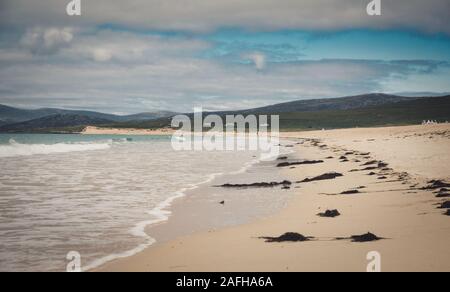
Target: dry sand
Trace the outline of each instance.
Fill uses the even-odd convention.
[[[104,128],[92,126],[88,126],[79,134],[90,135],[172,135],[174,132],[174,130],[165,128],[159,129],[143,129],[113,128]]]
[[[285,173],[286,178],[295,181],[333,171],[345,175],[331,180],[294,184],[290,190],[292,197],[287,207],[275,215],[244,225],[185,236],[153,246],[129,258],[115,260],[101,267],[98,271],[366,271],[368,251],[376,251],[381,254],[381,271],[450,271],[450,217],[442,214],[446,211],[436,207],[446,198],[436,198],[432,191],[419,189],[432,179],[450,180],[450,125],[395,127],[288,133],[282,134],[294,141],[295,156],[307,159],[324,159],[324,163],[286,168]],[[286,232],[297,232],[307,236],[315,236],[316,240],[301,242],[268,243],[258,237],[265,236],[279,236]],[[333,240],[333,238],[365,233],[369,231],[386,239],[364,243],[358,243],[347,240]],[[377,175],[368,175],[371,171],[350,171],[365,168],[362,164],[371,160],[380,160],[389,164],[390,169],[382,170],[378,168],[372,171]],[[327,209],[338,209],[342,216],[324,219],[316,214]],[[356,188],[364,185],[359,194],[343,195],[338,193]],[[344,163],[339,157],[344,155],[350,160]],[[371,154],[361,155],[364,151]],[[384,175],[387,179],[378,179]]]

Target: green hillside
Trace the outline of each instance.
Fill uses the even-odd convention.
[[[280,115],[280,129],[283,131],[345,128],[419,124],[424,120],[436,120],[440,122],[450,121],[450,96],[432,97],[393,102],[375,106],[368,106],[360,108],[332,109],[323,109],[312,111],[311,106],[302,111],[285,112],[285,107],[281,106],[281,112],[277,111],[278,105],[271,108],[274,112],[268,112],[268,108],[250,110],[245,113],[241,111],[233,112],[225,112],[214,113],[223,117],[228,114],[263,114],[267,115],[276,114]],[[25,122],[8,125],[0,125],[0,132],[44,133],[49,132],[53,133],[58,132],[78,132],[88,125],[94,125],[102,127],[149,129],[169,127],[171,122],[171,118],[162,118],[151,120],[140,120],[121,122],[117,122],[96,117],[68,114],[63,115],[54,115]],[[338,102],[342,104],[341,100],[335,99],[333,103]],[[348,101],[344,100],[346,108]]]
[[[424,120],[436,120],[440,122],[450,121],[450,96],[443,97],[435,97],[416,99],[408,101],[403,101],[394,103],[355,109],[337,110],[304,111],[298,112],[272,112],[268,113],[265,108],[263,112],[254,111],[252,114],[280,114],[280,129],[285,131],[292,130],[332,129],[337,128],[368,127],[395,125],[400,125],[419,124]],[[152,129],[170,126],[170,119],[165,118],[158,120],[139,122],[116,123],[108,125],[112,127],[127,128],[150,128]],[[229,112],[228,114],[241,114],[241,112]],[[223,118],[225,113],[219,113]]]
[[[440,122],[450,121],[450,95],[443,97],[436,97],[416,100],[380,106],[363,108],[350,110],[339,110],[308,112],[298,112],[284,113],[280,115],[280,129],[287,130],[323,129],[361,127],[368,127],[392,125],[400,125],[419,124],[424,120],[436,120]]]

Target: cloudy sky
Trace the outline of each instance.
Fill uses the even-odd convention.
[[[374,92],[397,93],[433,92],[437,93],[450,92],[450,0],[382,0],[382,16],[367,16],[366,6],[371,0],[116,0],[81,0],[82,16],[70,16],[66,15],[66,6],[71,0],[0,0],[0,103],[25,108],[54,107],[77,109],[88,109],[121,114],[155,110],[190,111],[195,105],[210,110],[241,109],[300,99],[334,97]]]

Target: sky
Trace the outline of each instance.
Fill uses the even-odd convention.
[[[0,104],[27,108],[54,107],[72,109],[86,109],[118,114],[124,114],[160,110],[187,112],[200,106],[207,110],[230,110],[256,107],[293,100],[336,97],[376,92],[412,95],[450,93],[450,0],[381,0],[381,16],[368,16],[366,7],[370,0],[137,0],[117,1],[99,0],[93,1],[81,0],[81,16],[66,15],[66,6],[71,0],[0,0]]]

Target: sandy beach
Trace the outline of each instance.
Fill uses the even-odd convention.
[[[88,126],[79,134],[88,135],[172,135],[174,132],[174,130],[165,128],[159,129],[141,129],[119,128],[105,128],[92,126]]]
[[[0,0],[0,272],[171,272],[166,279],[159,273],[148,273],[152,283],[179,288],[254,287],[281,288],[299,280],[268,275],[272,272],[450,272],[450,0],[411,1],[405,0],[280,0],[214,1],[144,0],[122,1],[52,0],[30,1]],[[237,277],[226,277],[228,272],[235,272]]]
[[[228,208],[228,214],[232,216],[234,206],[225,201],[225,206],[219,206],[220,196],[195,211],[191,208],[182,208],[185,198],[175,203],[172,217],[167,222],[156,227],[158,243],[131,257],[115,260],[100,267],[96,271],[321,271],[366,271],[368,253],[374,251],[381,255],[381,271],[450,271],[450,255],[447,250],[450,243],[450,221],[445,208],[439,208],[449,197],[445,182],[450,182],[450,124],[411,126],[281,133],[286,140],[283,145],[292,149],[293,153],[273,163],[274,177],[266,176],[260,181],[278,181],[282,178],[291,182],[291,186],[276,186],[270,191],[289,196],[288,203],[274,213],[242,225],[206,230],[190,228],[192,213],[203,213],[214,220],[214,208]],[[267,237],[276,238],[288,232],[299,234],[312,238],[301,242],[267,242]],[[253,174],[244,173],[226,178],[228,183],[258,182]],[[350,237],[354,235],[362,235],[369,232],[377,236],[379,240],[364,242],[354,242]],[[324,217],[317,215],[327,210],[337,210],[340,215],[336,217]],[[340,174],[334,178],[317,180],[322,174]],[[233,188],[227,188],[220,192],[239,192]],[[177,230],[185,230],[178,237],[172,238]],[[317,162],[309,164],[297,163],[305,160]],[[276,167],[276,163],[285,163],[285,167]],[[209,196],[208,188],[202,195]],[[265,188],[252,190],[266,192]],[[249,200],[248,209],[253,204]]]

